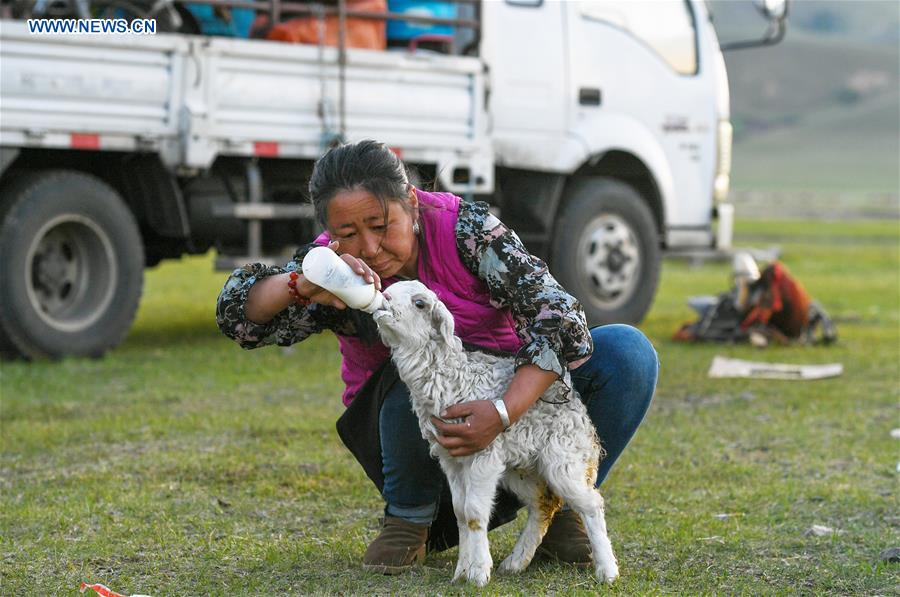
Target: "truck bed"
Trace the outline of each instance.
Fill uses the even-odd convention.
[[[218,155],[315,158],[322,154],[324,144],[340,131],[340,91],[337,49],[275,42],[166,34],[148,35],[30,35],[25,22],[2,20],[0,24],[0,61],[3,65],[0,89],[0,145],[135,151],[158,151],[166,165],[207,169]],[[491,159],[485,129],[483,66],[478,59],[425,52],[349,50],[345,75],[346,103],[345,126],[347,139],[375,138],[401,150],[406,161],[437,164],[440,171]],[[493,164],[482,164],[475,168],[486,176]]]

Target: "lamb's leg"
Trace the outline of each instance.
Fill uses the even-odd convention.
[[[465,545],[461,544],[460,561],[458,566],[464,566],[467,580],[482,588],[489,581],[493,563],[490,552],[487,531],[494,498],[500,478],[504,469],[503,464],[497,459],[483,453],[473,457],[467,470],[460,476],[465,485],[465,499],[463,505],[463,513],[468,533]]]
[[[528,566],[532,559],[545,534],[554,515],[561,505],[561,500],[550,491],[545,483],[533,474],[509,471],[501,483],[515,493],[528,509],[528,517],[515,545],[511,553],[499,566],[500,572],[521,572]]]
[[[463,480],[463,471],[459,465],[459,461],[453,460],[446,461],[442,460],[441,463],[446,475],[451,493],[454,512],[457,520],[459,540],[458,556],[457,565],[451,582],[456,582],[467,575],[467,571],[471,566],[471,559],[469,547],[469,540],[470,530],[466,522],[465,507],[466,497],[465,484]]]
[[[582,519],[591,545],[595,567],[595,576],[609,583],[613,582],[619,575],[617,562],[607,532],[604,511],[603,500],[598,490],[593,487],[594,480],[589,472],[591,468],[589,464],[583,466],[583,473],[570,475],[563,474],[579,468],[574,466],[555,467],[547,471],[547,481],[551,488],[572,508],[578,512]]]

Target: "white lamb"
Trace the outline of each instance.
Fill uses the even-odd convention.
[[[597,578],[611,583],[619,576],[617,563],[607,534],[602,497],[594,487],[601,450],[595,430],[578,395],[558,381],[545,393],[548,402],[539,400],[508,431],[499,435],[487,448],[469,457],[453,457],[435,441],[436,429],[429,419],[455,403],[502,397],[514,373],[514,359],[464,350],[461,341],[454,334],[453,317],[433,292],[417,281],[395,283],[389,288],[383,308],[373,314],[381,336],[390,347],[400,376],[410,390],[412,406],[433,456],[437,457],[448,479],[459,530],[459,557],[453,581],[463,577],[481,587],[488,583],[493,565],[486,532],[498,484],[515,493],[528,509],[528,518],[511,554],[500,564],[500,572],[520,572],[528,566],[562,500],[579,513],[589,536]]]

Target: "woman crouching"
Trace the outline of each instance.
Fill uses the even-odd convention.
[[[446,481],[437,462],[431,458],[410,405],[408,391],[390,361],[390,352],[379,340],[371,315],[347,308],[339,298],[305,279],[300,265],[307,251],[318,245],[329,245],[358,273],[381,290],[400,280],[418,280],[434,291],[454,316],[455,333],[469,348],[515,355],[517,369],[503,398],[510,426],[514,424],[556,379],[578,390],[607,455],[598,465],[597,486],[601,484],[635,432],[649,406],[657,381],[658,361],[654,349],[642,333],[629,325],[609,325],[589,329],[581,305],[558,284],[542,261],[529,253],[514,232],[490,213],[485,203],[464,201],[449,193],[428,193],[410,185],[403,162],[382,143],[363,141],[334,148],[316,163],[308,188],[318,221],[326,231],[304,247],[283,268],[251,263],[233,272],[217,300],[217,321],[221,331],[247,349],[272,344],[287,346],[327,329],[337,336],[342,356],[343,401],[347,409],[338,422],[338,433],[380,491],[385,501],[385,525],[363,555],[363,567],[376,572],[396,575],[424,559],[427,550],[437,551],[458,544],[457,528]],[[505,429],[504,417],[492,401],[478,400],[451,407],[445,418],[465,420],[456,424],[438,423],[438,442],[454,456],[471,455],[485,448]],[[555,516],[537,555],[577,565],[591,566],[590,544],[578,514],[565,508]],[[499,495],[489,528],[514,520],[519,504],[511,495]]]

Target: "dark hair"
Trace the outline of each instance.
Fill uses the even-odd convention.
[[[327,211],[329,203],[338,192],[363,189],[379,200],[387,217],[387,201],[398,202],[409,214],[412,209],[408,202],[409,179],[407,169],[399,157],[384,144],[371,140],[364,140],[356,143],[344,144],[331,149],[316,162],[309,183],[310,200],[314,207],[316,220],[323,228],[327,228]],[[373,345],[379,341],[377,328],[371,315],[350,308],[347,316],[358,337],[367,345]]]
[[[331,149],[316,162],[309,183],[310,200],[314,207],[317,221],[323,228],[327,227],[327,209],[330,202],[337,193],[344,191],[363,189],[376,197],[382,204],[386,211],[388,201],[400,202],[406,210],[410,209],[406,199],[409,188],[408,174],[405,166],[398,156],[383,144],[372,140],[364,140],[356,143],[345,144]]]

